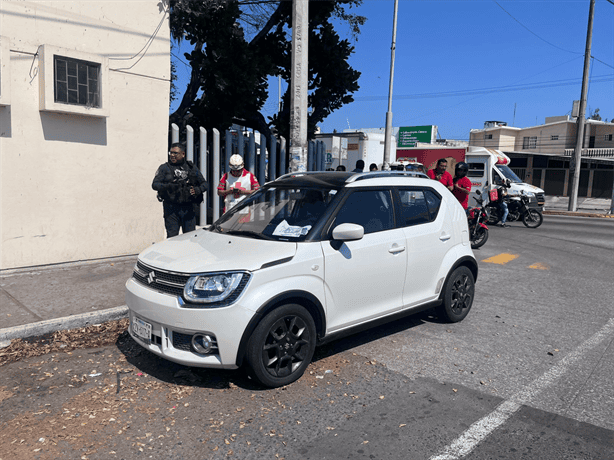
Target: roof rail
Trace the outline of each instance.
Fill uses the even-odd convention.
[[[287,173],[275,179],[275,181],[291,177],[296,177],[300,176],[316,174],[320,174],[324,172],[325,171],[306,171],[302,172],[295,172]]]
[[[428,178],[427,174],[417,171],[375,171],[373,172],[357,173],[346,180],[346,183],[356,182],[355,181],[375,178],[386,177],[405,177]]]

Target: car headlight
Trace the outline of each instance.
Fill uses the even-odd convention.
[[[184,289],[184,297],[188,302],[199,303],[216,303],[228,300],[231,295],[235,298],[240,294],[246,283],[249,278],[249,274],[242,272],[235,272],[231,273],[220,273],[197,275],[190,277],[187,282]]]
[[[535,197],[535,193],[531,192],[525,192],[525,195],[530,198]]]

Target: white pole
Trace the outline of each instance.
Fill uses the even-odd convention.
[[[303,172],[307,170],[307,106],[308,72],[309,0],[293,0],[292,25],[292,70],[290,102],[290,172]]]
[[[392,104],[393,84],[395,55],[397,22],[398,0],[395,0],[394,4],[393,27],[391,50],[391,57],[390,74],[389,85],[388,108],[386,115],[385,135],[384,154],[384,159],[382,169],[389,170],[391,145],[390,139],[392,132],[392,114],[391,110]]]

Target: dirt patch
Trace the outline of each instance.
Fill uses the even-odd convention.
[[[54,352],[67,352],[79,348],[95,348],[110,345],[116,342],[120,334],[127,330],[129,323],[127,317],[120,320],[111,321],[98,325],[94,325],[76,329],[58,331],[38,337],[12,340],[9,346],[0,351],[0,366],[27,358],[43,355]]]

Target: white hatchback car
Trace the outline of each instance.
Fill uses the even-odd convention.
[[[274,387],[289,384],[301,376],[310,362],[316,345],[371,321],[405,312],[411,313],[438,306],[439,315],[452,322],[461,321],[471,309],[478,267],[470,246],[466,215],[459,202],[442,184],[419,173],[395,171],[369,173],[330,172],[289,174],[267,184],[225,214],[208,229],[201,229],[157,243],[140,254],[132,278],[127,281],[126,301],[130,311],[130,335],[142,346],[163,358],[189,366],[234,369],[246,364],[252,376],[265,386]]]

